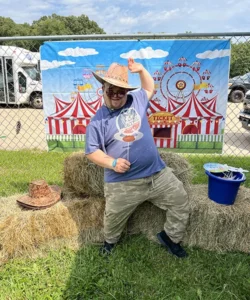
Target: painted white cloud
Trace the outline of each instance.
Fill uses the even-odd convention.
[[[217,50],[217,49],[213,51],[209,50],[202,53],[198,53],[196,56],[197,58],[202,59],[212,59],[225,57],[230,55],[230,51],[229,49],[221,50]]]
[[[58,54],[62,56],[70,56],[75,57],[84,56],[93,55],[97,55],[98,53],[95,49],[91,48],[81,48],[77,47],[75,48],[68,48],[62,51],[59,51]]]
[[[61,66],[67,65],[71,65],[76,63],[75,62],[69,61],[62,61],[52,60],[54,61],[41,60],[41,70],[45,70],[57,68]]]
[[[126,53],[122,53],[120,56],[121,58],[125,58],[126,59],[130,57],[136,59],[145,59],[160,58],[165,57],[169,55],[169,52],[159,49],[153,50],[152,47],[145,47],[147,48],[142,48],[139,50],[132,50]]]

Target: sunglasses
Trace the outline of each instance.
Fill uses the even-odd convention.
[[[113,98],[116,94],[116,97],[121,98],[125,96],[128,91],[125,89],[117,89],[115,90],[111,87],[110,87],[106,90],[106,94],[109,98]]]

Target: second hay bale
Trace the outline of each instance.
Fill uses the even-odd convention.
[[[36,254],[38,249],[47,243],[51,247],[59,240],[66,240],[68,245],[77,237],[77,242],[81,244],[89,242],[93,242],[102,240],[103,215],[105,202],[102,198],[71,199],[70,201],[61,201],[49,208],[44,210],[26,210],[17,205],[16,200],[20,196],[12,196],[12,197],[0,199],[0,205],[3,209],[3,213],[0,217],[0,264],[8,259],[25,255],[31,257]]]
[[[22,210],[16,203],[17,196],[13,196],[9,198],[0,198],[0,204],[3,214],[0,215],[0,264],[5,261],[11,258],[25,255],[31,257],[35,256],[45,244],[54,249],[59,241],[63,242],[65,246],[79,248],[82,244],[103,242],[103,218],[105,202],[103,198],[87,198],[71,199],[67,201],[60,201],[54,206],[45,210],[39,211],[32,211]],[[228,206],[220,205],[212,201],[207,198],[207,185],[193,185],[190,194],[190,218],[184,238],[185,245],[198,247],[204,249],[216,251],[238,251],[250,253],[250,197],[249,189],[241,187],[234,206]],[[126,230],[127,234],[136,234],[143,233],[151,240],[156,241],[156,233],[162,230],[166,215],[165,211],[161,210],[150,203],[146,202],[137,208],[129,220]]]
[[[78,153],[74,153],[65,159],[64,166],[64,192],[67,194],[71,194],[79,196],[91,196],[104,197],[104,169],[94,164],[88,160],[85,154],[77,152]],[[180,181],[182,181],[185,188],[187,192],[190,190],[190,186],[192,178],[192,167],[185,158],[175,153],[162,151],[159,151],[161,157],[168,167],[172,168],[174,173]]]
[[[65,159],[64,164],[64,193],[68,194],[72,194],[80,196],[92,196],[103,197],[104,195],[103,187],[104,183],[104,169],[90,162],[83,153],[77,152],[71,155]]]

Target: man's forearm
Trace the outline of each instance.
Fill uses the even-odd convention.
[[[111,157],[106,154],[101,150],[96,150],[95,152],[86,155],[88,159],[92,161],[94,163],[102,167],[106,168],[113,169],[112,164],[114,160],[115,159]]]
[[[121,158],[114,159],[106,154],[101,150],[98,150],[94,152],[86,155],[88,159],[92,161],[94,163],[102,167],[111,169],[119,173],[123,173],[127,172],[130,168],[130,162],[125,159]]]
[[[147,93],[149,99],[151,99],[154,93],[154,81],[152,77],[147,70],[143,67],[143,68],[139,73],[140,78],[141,82],[141,86]]]

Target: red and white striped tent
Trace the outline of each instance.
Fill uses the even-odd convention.
[[[56,113],[63,109],[63,108],[67,106],[72,102],[67,102],[58,98],[55,96],[54,95],[55,105],[56,111],[55,111]]]
[[[201,102],[199,101],[193,92],[188,101],[184,103],[184,104],[171,112],[176,116],[180,116],[182,121],[179,128],[178,133],[181,134],[189,133],[187,129],[185,132],[184,128],[189,125],[195,126],[197,129],[195,133],[200,134],[218,134],[222,118],[224,117],[220,114],[213,111],[207,107]]]
[[[88,102],[89,107],[90,106],[96,111],[102,106],[103,102],[103,98],[101,95],[99,98],[91,102]]]
[[[166,128],[169,132],[169,136],[166,138],[160,138],[154,137],[155,143],[157,147],[176,148],[177,144],[177,139],[178,135],[187,134],[201,134],[206,135],[213,134],[219,134],[220,132],[221,121],[224,117],[222,115],[211,110],[198,100],[193,92],[189,99],[170,113],[177,118],[180,118],[180,122],[175,120],[174,116],[173,118],[174,122],[159,126],[151,125],[152,133],[154,128]]]
[[[216,112],[217,96],[217,95],[211,99],[209,99],[205,101],[202,102],[203,106],[204,105],[209,109],[214,112]]]
[[[175,100],[168,96],[167,105],[167,111],[170,112],[171,112],[184,103],[176,100]]]
[[[160,111],[166,111],[166,108],[162,106],[158,103],[155,101],[158,99],[154,99],[150,100],[150,106],[147,111],[147,114],[148,116],[153,113]]]
[[[48,119],[48,124],[49,134],[59,134],[63,135],[72,134],[85,134],[86,130],[86,127],[90,121],[91,117],[95,115],[96,111],[88,104],[84,101],[79,92],[74,101],[70,104],[58,112],[49,116]]]

